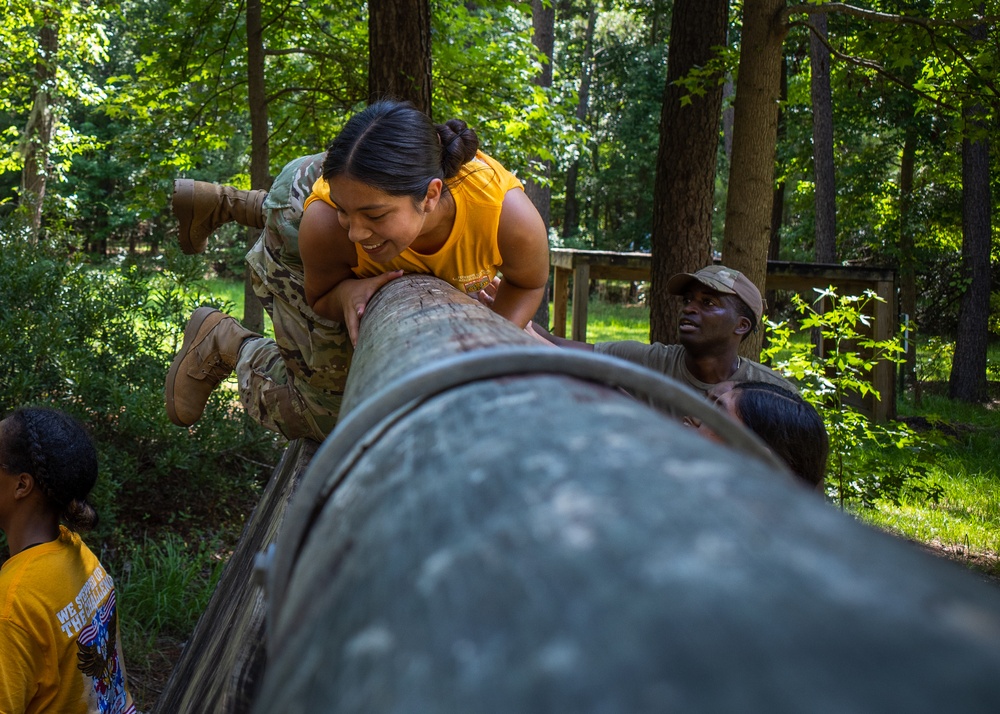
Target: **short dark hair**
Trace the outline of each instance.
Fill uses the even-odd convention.
[[[7,417],[9,426],[0,442],[0,460],[8,470],[18,473],[28,473],[64,522],[74,530],[87,530],[96,526],[98,519],[97,513],[85,499],[97,481],[98,460],[95,446],[81,424],[70,415],[58,409],[35,407],[19,408]]]
[[[733,387],[735,411],[741,422],[759,436],[790,468],[794,474],[818,490],[822,490],[829,447],[829,438],[822,418],[813,406],[804,400],[801,396],[774,384],[756,381],[735,383]]]
[[[393,196],[409,196],[415,201],[423,200],[431,181],[436,178],[446,181],[456,176],[461,166],[474,158],[479,146],[477,134],[461,120],[453,119],[443,124],[434,124],[429,117],[408,102],[384,100],[372,104],[352,117],[329,146],[323,164],[323,178],[328,181],[339,176],[347,176]]]

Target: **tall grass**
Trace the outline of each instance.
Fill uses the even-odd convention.
[[[140,711],[148,711],[152,706],[183,647],[208,603],[222,573],[227,556],[216,539],[194,537],[187,540],[168,532],[128,545],[108,567],[116,573],[120,628],[131,693]]]
[[[168,532],[155,540],[148,538],[130,545],[119,568],[124,575],[117,584],[124,623],[128,623],[129,641],[144,648],[162,635],[183,637],[192,630],[200,614],[204,610],[221,574],[224,563],[219,544],[212,539],[193,539],[188,543],[179,535]]]
[[[933,460],[929,470],[929,479],[944,490],[938,502],[929,501],[917,495],[904,493],[899,504],[880,502],[876,509],[867,509],[856,514],[863,520],[908,538],[927,543],[938,543],[970,558],[989,556],[988,570],[1000,575],[1000,518],[1000,442],[996,437],[1000,432],[1000,409],[995,405],[982,406],[959,403],[940,396],[924,397],[919,406],[904,400],[899,405],[900,417],[918,419],[931,446]]]

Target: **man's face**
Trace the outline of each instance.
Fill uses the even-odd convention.
[[[682,298],[683,306],[681,310],[678,331],[678,340],[682,346],[695,352],[708,352],[726,349],[738,345],[749,326],[745,318],[741,317],[736,308],[735,297],[723,294],[693,281]]]

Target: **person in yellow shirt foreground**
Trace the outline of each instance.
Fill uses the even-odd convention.
[[[98,711],[113,714],[134,714],[135,708],[127,688],[124,661],[120,646],[116,594],[113,580],[76,531],[90,529],[97,524],[97,513],[86,500],[98,477],[97,451],[82,426],[66,413],[55,409],[22,408],[0,421],[0,527],[6,535],[11,557],[0,567],[0,712],[7,714],[54,712],[61,714],[87,714]]]

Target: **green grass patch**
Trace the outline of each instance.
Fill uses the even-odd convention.
[[[119,574],[116,578],[123,648],[131,692],[140,711],[150,710],[177,660],[184,643],[190,636],[199,618],[204,611],[221,576],[228,554],[223,552],[217,538],[195,537],[186,540],[170,532],[129,544],[108,567]]]
[[[863,509],[855,514],[862,520],[907,538],[940,545],[954,553],[960,553],[974,564],[1000,577],[1000,475],[997,470],[1000,459],[1000,442],[995,438],[1000,432],[1000,409],[995,405],[982,406],[957,403],[939,395],[923,398],[920,406],[902,400],[899,405],[900,417],[917,427],[930,443],[932,458],[928,471],[928,479],[942,488],[942,496],[935,502],[904,492],[899,504],[880,502],[875,509]]]
[[[586,341],[592,343],[596,342],[632,340],[649,343],[649,307],[644,304],[613,304],[592,298],[588,304]],[[572,304],[567,309],[567,334],[571,330],[572,320]],[[553,306],[550,302],[550,315],[553,315]]]
[[[227,303],[231,303],[233,306],[230,315],[242,321],[245,307],[245,290],[243,282],[220,278],[207,278],[199,282],[207,292],[222,299]],[[264,335],[273,337],[273,325],[269,315],[264,311]]]

